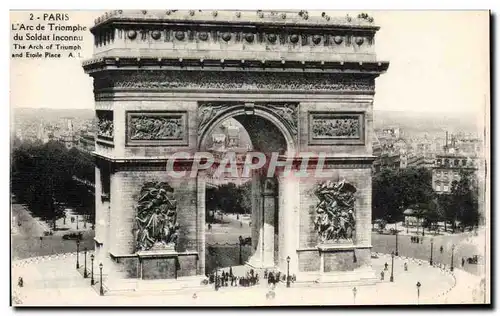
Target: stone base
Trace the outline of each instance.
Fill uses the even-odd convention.
[[[177,279],[178,275],[178,271],[180,268],[178,254],[174,249],[161,249],[160,250],[142,251],[138,252],[137,255],[139,259],[139,279],[147,280],[156,279]]]
[[[213,290],[211,286],[202,284],[202,282],[205,278],[201,276],[195,276],[193,277],[179,277],[181,278],[166,281],[164,280],[151,280],[129,279],[116,279],[111,282],[104,282],[104,286],[106,290],[105,295],[124,295],[128,296],[133,295],[151,295],[174,294],[187,291],[192,292],[192,291]]]
[[[277,269],[275,265],[273,264],[267,264],[258,259],[254,258],[256,257],[251,257],[244,265],[254,269],[263,269],[261,270],[267,269],[271,270],[272,269]]]

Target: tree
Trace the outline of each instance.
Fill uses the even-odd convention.
[[[432,188],[432,175],[430,170],[423,168],[407,168],[396,170],[384,169],[378,175],[374,177],[372,198],[373,208],[373,218],[379,219],[383,219],[389,222],[396,222],[402,220],[404,210],[415,204],[421,204],[430,205],[435,197],[435,194]]]
[[[455,214],[455,218],[461,222],[462,230],[463,232],[466,227],[475,227],[479,222],[478,193],[478,188],[472,180],[472,173],[467,171],[460,171],[460,180],[452,183],[451,191],[452,207],[456,210]]]
[[[53,223],[55,228],[55,221],[64,215],[63,203],[76,207],[81,207],[83,213],[94,214],[94,198],[87,188],[80,185],[73,180],[73,176],[77,175],[81,178],[94,182],[94,166],[92,160],[75,149],[68,151],[64,145],[55,141],[51,141],[45,144],[41,143],[25,142],[17,143],[12,153],[11,172],[11,190],[19,201],[27,205],[33,214]]]

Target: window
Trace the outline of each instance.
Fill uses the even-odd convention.
[[[439,192],[441,189],[440,185],[436,185],[435,190]]]
[[[456,166],[459,166],[459,159],[455,159],[454,163],[455,163]]]
[[[444,185],[443,187],[443,191],[448,192],[449,190],[449,189],[448,185]]]

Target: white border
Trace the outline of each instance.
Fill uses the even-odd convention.
[[[154,3],[150,1],[128,2],[113,0],[107,1],[103,9],[103,1],[89,0],[76,2],[47,0],[43,1],[21,1],[2,1],[1,6],[6,8],[2,12],[5,21],[9,21],[9,9],[31,9],[35,8],[58,9],[84,9],[88,10],[107,9],[137,9],[138,5],[145,9],[162,8],[169,7],[179,9],[195,8],[209,9],[213,8],[222,9],[249,9],[278,9],[283,8],[292,9],[347,10],[351,11],[370,10],[451,10],[490,9],[499,13],[500,0],[452,0],[442,1],[430,0],[408,1],[388,0],[370,1],[352,0],[341,2],[309,0],[305,1],[268,1],[258,0],[236,3],[232,1],[226,1],[214,0],[210,1],[196,0],[174,2]],[[0,188],[2,203],[5,228],[1,237],[5,243],[2,248],[5,252],[10,247],[8,234],[10,221],[6,218],[9,205],[9,160],[9,120],[10,116],[8,91],[5,87],[9,86],[9,78],[7,69],[9,69],[9,59],[1,58],[3,87],[2,92],[3,106],[7,108],[8,115],[0,115],[0,128],[3,136],[0,140],[4,170]],[[7,306],[10,293],[10,283],[8,279],[10,264],[8,256],[4,254],[2,262],[2,275],[7,276],[2,287],[2,316],[15,312]],[[10,25],[6,23],[0,28],[2,41],[4,44],[9,42]],[[426,314],[444,314],[453,312],[441,310],[435,311],[425,310]],[[97,314],[124,312],[120,311],[102,310],[104,311],[92,311]],[[247,310],[234,310],[225,312],[244,314],[251,312]],[[10,48],[7,44],[1,46],[5,51],[3,56],[8,56]],[[500,91],[498,80],[492,90]],[[159,313],[171,313],[175,311],[163,310]],[[498,186],[494,196],[500,196]],[[382,310],[378,313],[387,313],[390,311]],[[500,218],[497,214],[496,219],[497,225]],[[219,309],[211,312],[222,313]],[[288,310],[282,310],[281,313],[291,312]],[[498,40],[498,30],[494,33]],[[73,313],[83,313],[74,309]],[[497,241],[500,234],[496,233]],[[437,20],[429,23],[439,23]],[[399,314],[403,311],[394,311]],[[496,71],[498,65],[494,65]],[[329,309],[326,313],[332,313]],[[497,25],[493,26],[497,30]],[[373,313],[372,309],[368,312]]]

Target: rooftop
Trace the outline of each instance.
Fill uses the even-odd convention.
[[[348,14],[344,16],[330,16],[326,12],[316,11],[309,12],[304,10],[296,11],[268,11],[258,10],[254,11],[200,10],[112,10],[95,19],[95,24],[94,28],[100,25],[115,21],[135,23],[142,22],[182,22],[191,21],[198,23],[251,24],[274,25],[315,26],[354,27],[375,30],[380,27],[374,26],[374,18],[365,13],[356,14],[352,16]]]

